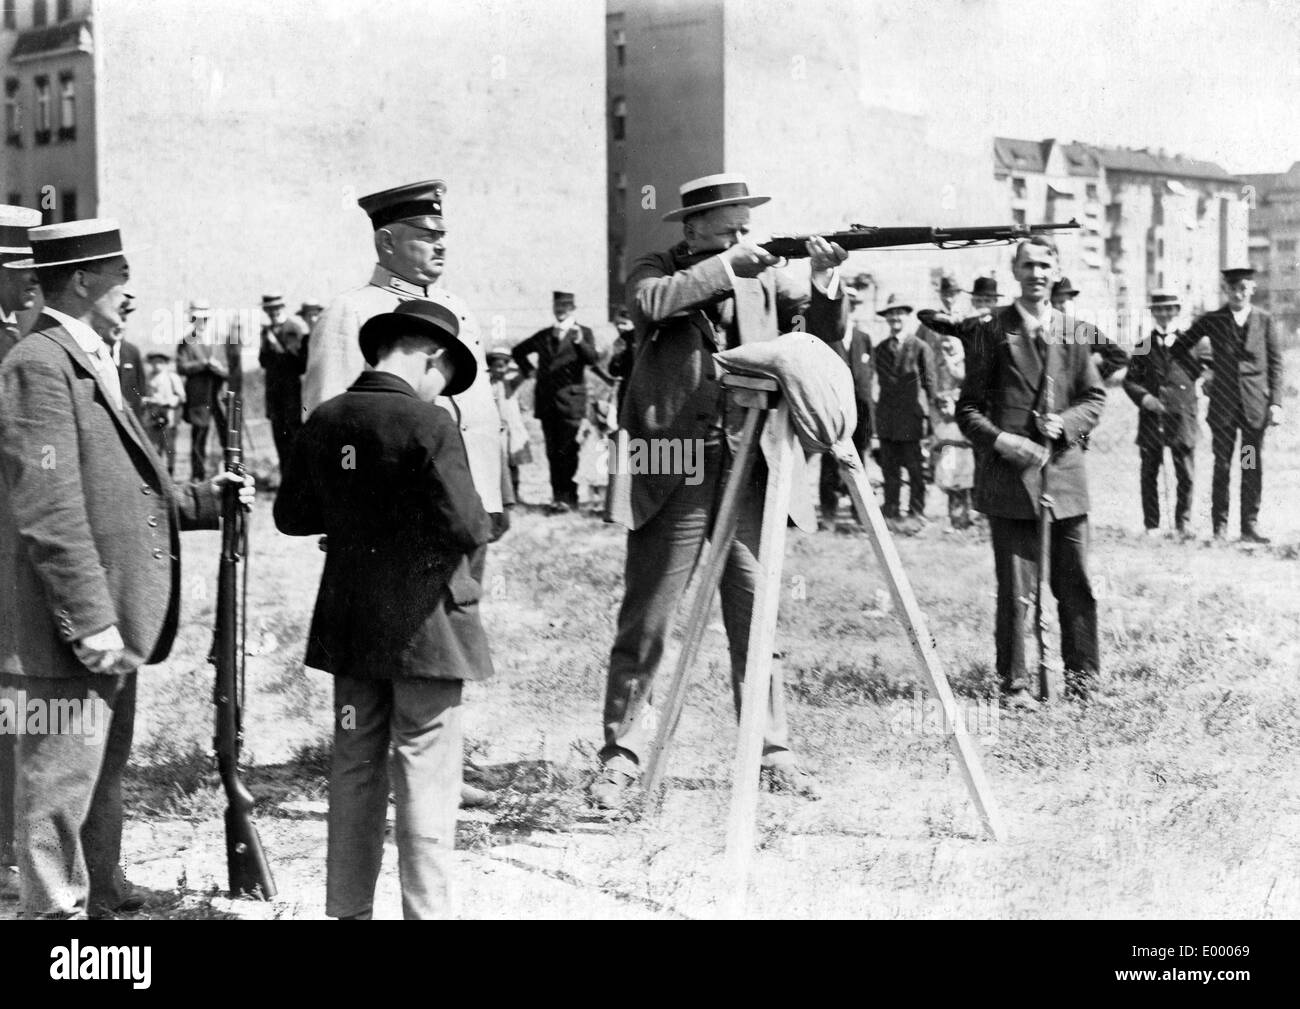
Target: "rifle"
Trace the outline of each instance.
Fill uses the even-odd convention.
[[[873,227],[852,223],[847,231],[810,235],[780,236],[760,245],[769,254],[788,259],[807,258],[806,242],[813,237],[820,237],[849,251],[919,245],[932,245],[940,249],[949,250],[1011,243],[1039,234],[1080,229],[1079,223],[1072,219],[1069,223],[1027,225],[1019,224],[957,228],[915,227]]]
[[[244,565],[243,600],[238,597],[239,564],[246,559],[248,541],[246,517],[238,498],[239,483],[230,483],[223,488],[222,511],[222,543],[213,644],[209,659],[215,666],[214,704],[216,709],[214,746],[220,775],[227,799],[225,815],[226,841],[230,897],[253,894],[270,901],[277,891],[251,813],[255,800],[239,777],[238,757],[242,743],[242,717],[246,651],[247,569]],[[223,396],[228,428],[224,457],[226,471],[244,476],[242,405],[238,394],[228,390]]]

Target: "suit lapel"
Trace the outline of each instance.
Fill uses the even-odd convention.
[[[137,423],[134,427],[125,416],[129,411],[124,399],[122,411],[114,408],[112,394],[105,384],[100,373],[88,355],[71,335],[53,319],[45,316],[51,326],[43,330],[46,336],[55,342],[65,350],[77,365],[93,377],[104,401],[108,411],[121,431],[143,451],[147,456],[151,454]]]
[[[764,339],[762,323],[764,316],[764,306],[766,295],[762,281],[756,278],[736,278],[733,285],[733,293],[738,335],[742,344]]]
[[[1043,369],[1037,352],[1031,344],[1031,336],[1025,332],[1020,314],[1013,304],[1003,311],[1001,322],[1012,364],[1030,386],[1037,388],[1041,380]]]

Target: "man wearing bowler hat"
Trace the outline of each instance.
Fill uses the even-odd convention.
[[[262,297],[262,308],[265,318],[261,331],[261,341],[258,360],[265,373],[266,414],[270,423],[279,463],[282,470],[288,459],[290,445],[302,422],[301,378],[305,368],[303,332],[295,321],[287,318],[284,298],[277,293]]]
[[[1194,451],[1199,435],[1197,383],[1208,365],[1209,351],[1202,345],[1181,341],[1182,334],[1175,325],[1181,306],[1177,293],[1156,292],[1151,295],[1149,309],[1155,321],[1146,354],[1134,354],[1124,382],[1125,391],[1140,410],[1137,435],[1140,457],[1140,491],[1145,533],[1157,535],[1162,517],[1158,482],[1167,446],[1177,482],[1177,497],[1173,519],[1178,537],[1190,537],[1190,516],[1194,469]]]
[[[1270,542],[1257,528],[1262,492],[1262,451],[1266,428],[1282,423],[1283,365],[1276,324],[1268,313],[1251,305],[1256,286],[1253,267],[1239,267],[1222,270],[1225,305],[1201,316],[1191,326],[1180,343],[1207,342],[1212,359],[1208,417],[1213,450],[1212,521],[1214,540],[1225,541],[1230,502],[1230,480],[1233,455],[1240,435],[1241,499],[1240,522],[1242,543],[1263,544]]]
[[[137,667],[166,659],[178,628],[181,529],[217,527],[222,488],[241,479],[225,473],[209,483],[173,484],[134,413],[126,405],[108,344],[121,316],[129,269],[116,221],[92,218],[31,229],[32,259],[14,266],[36,269],[46,304],[32,331],[0,365],[0,471],[10,504],[1,526],[14,538],[14,597],[0,653],[16,652],[28,701],[37,700],[48,710],[79,711],[82,718],[48,725],[49,732],[18,736],[17,841],[24,915],[31,917],[107,917],[144,908],[151,899],[128,883],[119,864],[123,818],[122,777],[129,755],[135,711]],[[239,491],[240,502],[252,506],[252,480],[247,477]]]
[[[14,802],[16,737],[11,733],[0,733],[0,899],[18,899],[18,886],[14,847]],[[0,362],[25,334],[24,320],[19,315],[34,309],[40,294],[34,269],[0,269]],[[0,265],[32,257],[27,229],[41,224],[41,212],[23,207],[0,205]],[[12,537],[0,527],[0,641],[11,640],[3,625],[13,618],[7,604],[13,593],[14,558]],[[7,649],[0,656],[0,700],[12,699],[17,686],[17,656]],[[0,516],[7,512],[3,485],[0,481]]]
[[[777,267],[778,259],[747,239],[751,209],[770,198],[751,194],[743,176],[726,172],[693,180],[680,187],[681,207],[666,214],[663,220],[682,223],[684,240],[665,251],[644,255],[633,265],[626,288],[639,348],[619,421],[631,444],[676,445],[704,456],[694,479],[681,472],[610,472],[610,517],[628,526],[625,587],[607,678],[601,768],[590,788],[590,800],[601,809],[621,808],[638,776],[654,732],[651,696],[674,620],[675,610],[714,519],[740,418],[728,411],[711,355],[730,346],[773,338],[800,326],[829,343],[843,338],[846,302],[840,295],[837,269],[847,252],[817,237],[808,242],[812,285]],[[754,589],[760,572],[757,557],[767,467],[760,458],[739,499],[736,536],[721,581],[721,605],[730,648],[733,691],[738,704],[744,673]],[[763,749],[762,783],[768,788],[812,798],[818,791],[791,751],[778,664],[775,669]],[[792,514],[804,529],[816,529],[810,500],[791,500]],[[802,453],[796,453],[794,487],[801,487]]]
[[[457,337],[460,320],[448,306],[418,298],[368,318],[359,331],[359,348],[370,369],[357,374],[348,390],[316,407],[295,441],[274,508],[276,527],[290,535],[327,535],[328,548],[307,647],[306,664],[333,674],[336,717],[329,787],[326,914],[339,919],[370,919],[382,859],[390,782],[397,799],[395,832],[404,917],[411,920],[451,915],[450,850],[453,846],[462,768],[461,699],[463,681],[487,679],[493,669],[478,609],[480,586],[470,567],[488,541],[491,525],[474,485],[460,433],[449,412],[433,404],[439,396],[458,396],[470,387],[479,371],[475,353]],[[351,452],[357,464],[339,465]]]
[[[536,332],[513,348],[512,355],[524,380],[535,375],[534,414],[541,424],[545,440],[552,492],[552,512],[575,511],[578,505],[577,488],[574,478],[578,460],[577,432],[587,413],[586,369],[590,368],[611,385],[614,380],[601,365],[592,329],[577,323],[574,314],[576,303],[573,293],[555,290],[553,297],[554,324]],[[536,366],[529,358],[536,355]]]
[[[447,224],[444,214],[445,182],[431,179],[360,197],[358,204],[370,220],[377,262],[367,283],[333,298],[311,332],[302,390],[304,418],[323,402],[344,392],[367,366],[358,342],[361,327],[370,317],[395,310],[400,303],[419,297],[448,307],[458,320],[458,339],[472,351],[478,366],[472,383],[454,396],[444,396],[438,403],[453,416],[462,439],[476,490],[493,523],[493,542],[505,533],[510,523],[503,483],[509,476],[502,462],[500,416],[493,395],[478,323],[463,300],[440,285],[447,254]],[[486,545],[476,553],[471,566],[472,577],[481,582],[485,574]],[[467,804],[480,805],[488,799],[484,791],[466,785],[463,798]]]

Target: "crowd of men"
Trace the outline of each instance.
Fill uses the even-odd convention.
[[[1143,522],[1154,531],[1162,521],[1154,485],[1168,447],[1179,485],[1175,527],[1189,531],[1198,382],[1208,381],[1214,465],[1213,534],[1225,538],[1231,457],[1242,444],[1242,540],[1266,543],[1257,527],[1265,428],[1281,421],[1282,371],[1277,335],[1268,314],[1252,307],[1251,270],[1224,270],[1226,305],[1178,331],[1178,295],[1154,294],[1150,346],[1131,357],[1071,313],[1055,245],[1039,236],[1017,244],[1010,262],[1019,296],[1001,307],[991,278],[974,280],[969,318],[956,318],[957,283],[943,282],[918,331],[906,331],[915,306],[894,294],[874,308],[889,332],[874,342],[864,327],[866,278],[844,275],[845,249],[813,237],[802,278],[749,238],[751,209],[769,202],[736,174],[689,180],[665,220],[682,224],[681,242],[643,255],[631,269],[615,353],[604,371],[590,329],[573,322],[573,294],[555,291],[554,322],[514,348],[484,348],[472,309],[440,283],[448,247],[443,182],[419,182],[362,197],[377,262],[367,281],[288,320],[282,297],[266,295],[260,357],[282,478],[273,518],[284,534],[317,537],[327,556],[305,649],[306,665],[333,675],[335,716],[329,792],[326,913],[338,919],[370,919],[382,856],[390,782],[397,801],[396,837],[404,916],[423,919],[452,912],[449,852],[463,786],[462,683],[492,675],[491,651],[478,613],[490,545],[508,532],[528,439],[512,391],[533,375],[557,510],[574,507],[574,426],[587,410],[586,369],[618,384],[619,424],[629,438],[686,440],[703,446],[702,480],[671,471],[635,472],[608,512],[628,529],[623,598],[608,664],[600,764],[587,792],[597,809],[620,810],[634,793],[654,728],[652,699],[681,598],[715,519],[740,420],[723,398],[713,353],[801,328],[836,349],[849,371],[860,418],[851,438],[860,453],[878,452],[886,517],[903,534],[925,521],[926,451],[955,529],[986,517],[997,579],[997,671],[1010,704],[1037,706],[1026,663],[1025,610],[1038,564],[1038,510],[1052,508],[1050,559],[1069,694],[1086,698],[1100,667],[1096,604],[1088,577],[1087,441],[1105,406],[1104,376],[1128,367],[1125,388],[1140,410]],[[105,731],[92,739],[71,731],[0,735],[0,880],[30,917],[112,917],[149,907],[155,896],[129,883],[121,866],[122,778],[131,747],[137,669],[166,659],[179,624],[180,530],[216,526],[223,493],[253,507],[252,478],[205,474],[207,428],[224,437],[219,390],[237,377],[211,329],[211,306],[192,301],[174,375],[165,348],[147,354],[147,374],[122,337],[130,307],[128,250],[115,222],[95,219],[41,227],[36,211],[0,207],[0,572],[0,696],[99,706]],[[722,573],[721,600],[737,709],[744,680],[767,468],[759,457],[737,501],[737,530]],[[778,662],[767,707],[759,787],[810,800],[820,789],[796,754]],[[190,480],[174,482],[169,438],[179,408],[193,430]],[[834,466],[822,466],[823,522],[834,523],[840,492]],[[44,302],[26,333],[17,318]]]

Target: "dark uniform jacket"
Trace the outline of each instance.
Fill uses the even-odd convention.
[[[1270,314],[1253,306],[1247,320],[1243,340],[1227,305],[1198,317],[1183,338],[1192,345],[1206,338],[1210,347],[1212,377],[1209,394],[1209,423],[1212,428],[1220,423],[1235,426],[1239,423],[1249,429],[1263,429],[1268,423],[1270,406],[1280,404],[1283,392],[1283,365],[1276,326]]]
[[[977,452],[973,505],[984,514],[1006,518],[1034,519],[1038,509],[1021,473],[992,448],[999,433],[1010,432],[1043,443],[1034,421],[1035,408],[1061,415],[1065,428],[1063,436],[1051,445],[1053,454],[1046,475],[1056,518],[1069,518],[1088,513],[1089,505],[1084,457],[1080,439],[1097,425],[1107,396],[1090,354],[1095,335],[1083,332],[1083,340],[1065,342],[1062,314],[1052,309],[1050,326],[1054,336],[1046,345],[1024,333],[1021,315],[1013,304],[996,312],[976,330],[967,359],[967,374],[957,406],[957,422]],[[1047,374],[1054,378],[1054,402],[1044,402]]]
[[[847,365],[852,373],[856,401],[860,404],[870,404],[872,396],[872,380],[874,372],[871,353],[872,349],[870,334],[854,326],[847,349],[841,340],[833,341],[830,345]]]
[[[141,353],[138,346],[122,337],[119,341],[116,355],[120,386],[124,401],[128,407],[137,417],[141,417],[143,411],[142,402],[146,381]]]
[[[876,345],[872,353],[872,361],[880,391],[874,414],[874,435],[882,440],[901,441],[919,441],[924,437],[926,420],[935,391],[935,380],[932,354],[927,343],[914,334],[907,334],[897,338],[891,337]]]
[[[534,413],[538,419],[561,419],[579,421],[585,418],[587,408],[586,367],[599,367],[599,358],[592,330],[586,326],[575,325],[566,330],[557,343],[551,326],[540,330],[515,347],[511,353],[525,379],[535,374]],[[527,357],[535,352],[538,360],[536,369]]]
[[[327,535],[326,559],[309,636],[306,664],[333,674],[366,679],[422,678],[481,680],[493,673],[487,643],[479,617],[480,586],[470,573],[471,560],[488,542],[491,524],[476,492],[457,425],[444,408],[422,401],[404,380],[382,371],[365,371],[346,392],[317,406],[297,437],[274,508],[276,527],[290,535]]]
[[[1172,346],[1164,346],[1157,331],[1152,331],[1148,353],[1132,355],[1124,385],[1125,391],[1140,410],[1136,442],[1142,447],[1170,446],[1177,448],[1193,448],[1199,437],[1198,398],[1195,383],[1208,364],[1208,350],[1201,344],[1190,344],[1182,339],[1183,334],[1177,334]],[[1141,408],[1142,399],[1149,394],[1159,399],[1167,412],[1163,415]]]
[[[13,349],[0,367],[0,468],[9,508],[0,507],[0,537],[9,542],[8,556],[14,556],[13,573],[0,581],[0,632],[14,636],[0,643],[0,656],[16,653],[25,676],[62,677],[90,675],[74,653],[70,643],[116,624],[127,649],[137,662],[159,662],[168,655],[179,621],[180,529],[218,526],[220,499],[209,483],[174,485],[131,410],[116,410],[88,355],[55,319],[42,314],[33,332]]]
[[[722,404],[721,391],[712,355],[723,348],[714,318],[727,318],[740,343],[771,339],[782,333],[801,328],[831,344],[843,337],[848,307],[847,298],[831,299],[819,290],[798,282],[783,270],[769,269],[756,279],[737,278],[734,288],[719,256],[690,257],[684,242],[668,250],[642,256],[632,267],[626,287],[636,330],[638,351],[620,416],[620,427],[635,439],[706,439],[717,424]],[[616,484],[626,475],[611,473],[611,517],[636,530],[650,520],[685,477],[682,472],[632,474],[625,504]]]

